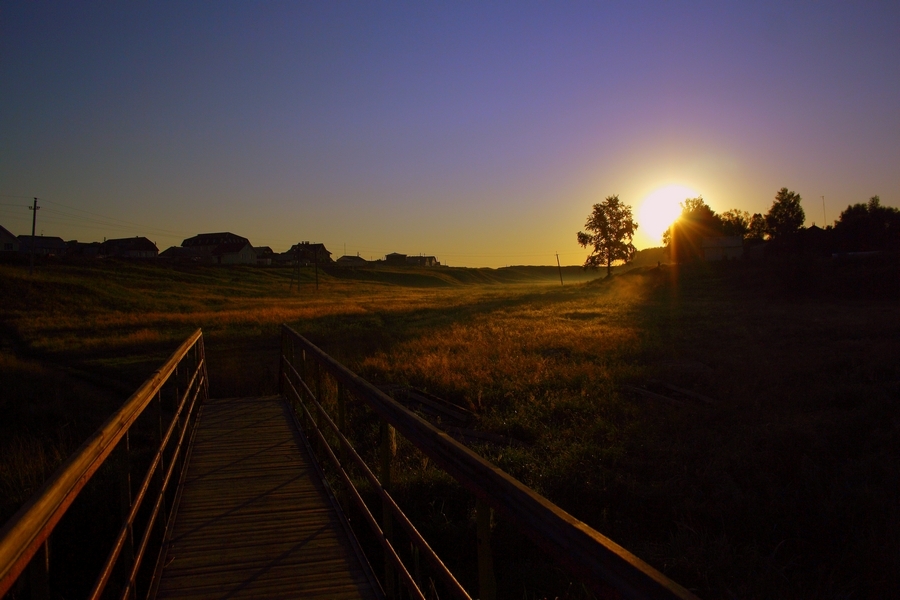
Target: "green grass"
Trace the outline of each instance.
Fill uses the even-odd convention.
[[[325,270],[316,293],[310,272],[304,272],[300,291],[287,292],[291,272],[279,269],[180,267],[108,262],[77,265],[42,265],[32,281],[21,267],[0,267],[6,358],[0,369],[23,384],[4,393],[4,440],[16,439],[2,457],[36,456],[32,475],[5,475],[0,484],[22,496],[79,439],[64,426],[78,414],[83,430],[144,379],[194,327],[204,327],[214,395],[269,393],[275,389],[279,323],[286,322],[348,366],[375,382],[408,383],[472,408],[478,415],[477,428],[519,439],[521,446],[479,448],[488,458],[703,597],[876,597],[900,588],[900,524],[895,502],[900,485],[900,318],[896,290],[900,277],[895,256],[862,263],[798,260],[687,269],[642,268],[605,280],[559,286],[555,269]],[[446,548],[457,548],[471,538],[471,505],[413,452],[397,482],[402,499]],[[520,587],[504,590],[517,598],[563,594],[546,569],[514,570],[536,559],[529,555],[497,567]],[[659,388],[668,383],[717,400],[712,406],[683,397],[679,407],[634,393],[623,386]],[[496,539],[505,553],[521,551],[515,533],[499,521]],[[97,396],[94,412],[84,410]]]

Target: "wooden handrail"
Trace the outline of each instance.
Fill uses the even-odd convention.
[[[419,547],[432,567],[456,597],[471,600],[470,596],[402,511],[388,492],[382,487],[381,483],[331,418],[300,377],[294,366],[288,363],[287,368],[300,383],[307,396],[314,405],[322,419],[338,440],[341,447],[369,483],[382,501],[387,503],[392,513],[415,545]],[[315,424],[314,429],[317,438],[336,467],[355,500],[381,543],[389,546],[393,561],[400,569],[405,570],[404,566],[372,516],[352,482],[344,466],[327,443],[320,424]],[[312,415],[308,407],[303,404],[301,395],[294,386],[289,375],[285,380],[295,398],[301,401],[301,408],[310,423],[314,423]],[[416,586],[416,592],[421,593]]]
[[[626,597],[641,598],[671,598],[692,599],[696,596],[608,538],[574,517],[412,412],[336,361],[287,325],[283,325],[283,331],[289,335],[349,392],[366,403],[382,418],[478,498],[513,522],[518,528],[552,556],[561,566],[601,595],[605,595],[611,586]]]
[[[0,532],[0,598],[9,590],[82,489],[101,466],[125,434],[170,377],[179,363],[201,337],[202,333],[199,329],[189,336],[163,365],[89,438],[50,477],[41,488],[6,524]]]

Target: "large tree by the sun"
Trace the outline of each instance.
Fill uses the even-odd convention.
[[[683,263],[702,258],[702,239],[723,235],[723,220],[704,201],[702,197],[686,199],[682,204],[682,212],[680,218],[663,234],[663,240],[670,258],[674,262]]]
[[[633,219],[631,206],[621,202],[616,194],[608,197],[602,202],[595,205],[585,224],[586,233],[580,231],[577,235],[578,243],[583,247],[590,247],[591,251],[584,264],[585,268],[596,268],[605,265],[607,269],[607,278],[611,273],[612,263],[620,260],[626,263],[632,259],[636,251],[632,241],[634,233],[639,226]]]

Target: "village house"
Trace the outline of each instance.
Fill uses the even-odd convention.
[[[228,244],[240,242],[249,243],[248,239],[230,232],[219,232],[215,233],[203,233],[183,240],[181,247],[191,249],[201,254],[211,255],[213,250],[223,244]]]
[[[19,249],[19,241],[17,237],[0,225],[0,252],[17,252]]]
[[[67,251],[67,245],[65,241],[58,237],[52,236],[34,236],[34,254],[40,256],[64,256]],[[23,253],[31,253],[31,248],[32,236],[28,235],[18,235],[19,247],[19,251]]]
[[[76,240],[71,240],[66,242],[67,246],[67,251],[66,253],[68,257],[84,257],[95,258],[100,255],[100,249],[102,244],[99,242],[79,242]]]
[[[257,258],[256,252],[248,239],[230,232],[216,232],[199,234],[183,241],[180,249],[170,248],[162,253],[163,258],[222,264],[256,264]]]
[[[262,246],[253,248],[256,254],[256,265],[267,266],[272,264],[275,253],[269,246]]]
[[[145,237],[134,237],[130,238],[109,239],[100,244],[99,253],[101,256],[125,258],[157,258],[159,253],[157,245]]]
[[[368,265],[369,262],[357,255],[356,256],[348,255],[344,255],[337,259],[335,262],[336,265],[342,267],[363,267]]]
[[[412,256],[400,253],[389,253],[384,258],[384,264],[392,266],[418,266],[431,267],[440,266],[440,262],[434,256],[418,255]]]
[[[406,256],[406,265],[416,266],[433,267],[440,266],[440,262],[433,256],[417,255],[419,256]]]
[[[158,258],[169,260],[182,261],[191,261],[193,260],[200,261],[202,257],[198,254],[193,252],[189,249],[178,246],[172,246],[159,253]]]
[[[405,266],[407,263],[407,255],[399,253],[390,253],[385,256],[384,260],[386,264],[393,266]]]
[[[289,256],[291,261],[295,263],[298,261],[301,265],[322,264],[332,263],[331,254],[322,243],[312,243],[305,241],[298,244],[293,245],[285,255]]]
[[[212,255],[218,264],[257,264],[257,255],[255,250],[249,242],[239,242],[221,244],[212,251]]]

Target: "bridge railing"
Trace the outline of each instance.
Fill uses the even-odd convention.
[[[396,444],[396,431],[475,496],[479,590],[475,595],[483,600],[494,600],[496,593],[490,544],[490,508],[506,519],[552,557],[560,567],[600,597],[695,598],[693,594],[600,533],[586,525],[414,413],[330,357],[287,325],[282,327],[281,385],[284,394],[295,403],[302,423],[319,454],[327,457],[383,548],[385,568],[383,583],[387,596],[396,598],[395,575],[406,587],[411,598],[425,598],[420,583],[401,558],[392,538],[395,520],[406,533],[416,556],[423,555],[446,588],[457,598],[471,597],[399,508],[391,493],[391,463]],[[380,420],[377,468],[368,466],[351,444],[347,420],[349,404],[355,400],[373,410]],[[349,467],[354,464],[382,502],[381,520],[375,517],[355,485]],[[333,406],[336,415],[329,414],[325,404]],[[325,402],[330,389],[335,402]]]
[[[146,556],[158,550],[164,537],[176,487],[185,463],[184,457],[193,429],[197,408],[208,396],[208,382],[202,333],[198,328],[169,358],[120,408],[53,473],[43,486],[0,530],[0,595],[46,597],[51,595],[52,565],[49,541],[56,527],[91,479],[104,466],[118,470],[119,487],[111,484],[109,492],[120,496],[122,523],[112,541],[107,558],[89,594],[90,599],[105,596],[131,598],[144,595],[151,584],[154,560],[144,561]],[[137,489],[132,484],[132,472],[140,463],[149,463]],[[135,448],[133,436],[155,439],[150,447]],[[53,595],[80,595],[84,593],[66,589],[56,591]],[[147,409],[155,404],[156,411]]]

